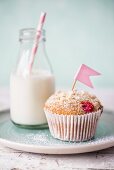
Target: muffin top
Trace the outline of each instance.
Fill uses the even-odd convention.
[[[71,115],[81,115],[98,111],[99,109],[103,109],[103,107],[100,102],[98,98],[94,95],[92,95],[85,91],[79,91],[75,90],[77,91],[58,91],[50,97],[49,98],[46,102],[44,108],[44,110],[46,110],[52,113],[58,114]]]

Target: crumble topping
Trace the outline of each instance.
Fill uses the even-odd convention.
[[[49,98],[45,104],[44,110],[45,109],[53,113],[59,114],[72,115],[79,115],[86,114],[86,113],[98,111],[98,110],[103,108],[103,107],[100,102],[98,98],[94,95],[92,95],[85,91],[79,91],[73,90],[75,91],[58,91],[50,97]],[[86,105],[87,102],[87,108],[89,108],[91,106],[92,109],[84,109],[83,105],[83,101]],[[89,102],[89,106],[88,104]]]

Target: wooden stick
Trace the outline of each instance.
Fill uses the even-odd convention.
[[[76,79],[75,79],[72,86],[72,91],[73,91],[76,83]]]

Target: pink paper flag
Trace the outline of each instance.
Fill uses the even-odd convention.
[[[90,76],[94,76],[101,75],[101,74],[89,67],[84,64],[82,64],[76,74],[74,78],[76,82],[77,80],[80,81],[82,83],[83,83],[88,86],[92,88],[93,88],[92,82],[91,81],[89,77]]]

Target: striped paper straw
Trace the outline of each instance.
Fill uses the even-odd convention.
[[[29,62],[28,69],[29,69],[29,73],[31,73],[32,68],[34,61],[35,56],[37,51],[40,38],[41,37],[41,33],[43,26],[45,20],[46,14],[45,12],[42,12],[40,16],[40,18],[36,33],[35,40],[32,48]]]

